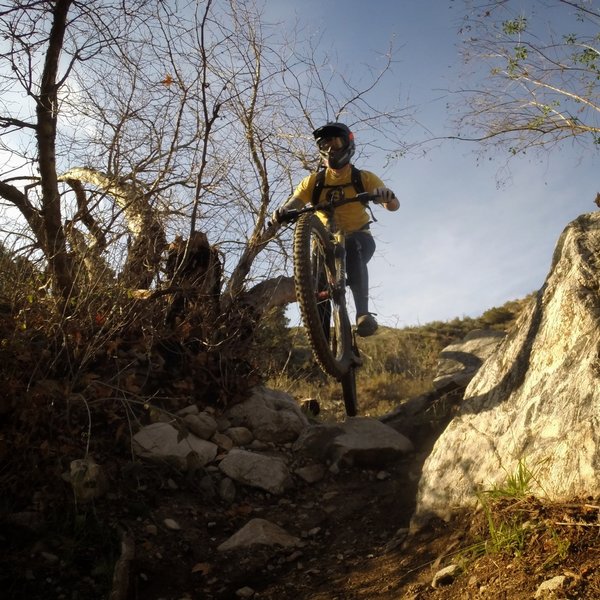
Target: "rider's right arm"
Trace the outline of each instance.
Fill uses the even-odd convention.
[[[289,210],[297,210],[303,207],[306,203],[296,196],[292,196],[289,200],[276,209],[271,216],[272,222],[281,224],[285,221],[284,214]]]
[[[295,189],[293,194],[284,207],[292,209],[298,209],[303,207],[311,202],[316,177],[314,173],[312,173],[302,179]]]
[[[283,209],[288,210],[297,210],[302,208],[306,204],[303,200],[299,198],[294,195],[282,206]]]
[[[279,208],[283,210],[298,210],[302,208],[307,204],[311,202],[313,189],[315,184],[315,175],[311,174],[302,179],[295,189],[293,195]]]

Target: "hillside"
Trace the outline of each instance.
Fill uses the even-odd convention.
[[[102,397],[63,396],[56,380],[38,380],[28,405],[14,406],[2,416],[2,543],[6,551],[1,558],[2,586],[11,598],[106,598],[112,588],[112,598],[157,599],[304,598],[314,600],[374,598],[531,598],[541,583],[558,570],[566,579],[565,597],[595,598],[600,587],[595,567],[599,558],[596,542],[598,499],[590,498],[559,505],[544,505],[528,495],[526,476],[510,480],[504,489],[490,491],[483,513],[459,516],[451,523],[434,523],[417,537],[406,537],[422,463],[453,412],[460,395],[440,397],[411,426],[415,452],[384,467],[357,466],[327,471],[314,483],[297,483],[295,488],[279,496],[236,485],[235,498],[225,500],[217,488],[218,472],[209,467],[186,472],[173,465],[141,462],[131,456],[129,431],[165,413],[150,397],[143,404],[106,402]],[[527,299],[489,310],[477,319],[461,319],[402,330],[385,329],[362,345],[367,362],[360,376],[360,399],[365,413],[382,414],[400,401],[429,388],[439,351],[474,328],[510,328]],[[294,551],[265,547],[233,556],[217,553],[216,546],[252,517],[267,519],[295,533],[302,541]],[[91,503],[75,503],[68,472],[87,449],[105,470],[107,492]],[[340,409],[330,400],[323,402],[327,387],[308,369],[302,382],[308,392],[318,391],[323,409],[316,422],[335,422]],[[9,388],[19,364],[39,358],[30,347],[3,358],[3,380]],[[96,391],[109,366],[97,362],[87,376]],[[434,589],[430,584],[442,567],[454,565],[454,574]],[[118,591],[123,578],[113,581],[114,566],[133,583],[126,595]],[[271,444],[271,452],[295,460],[287,444]],[[303,391],[297,387],[294,396],[300,400]],[[526,519],[530,532],[519,525]],[[124,549],[134,553],[130,562]],[[131,415],[124,419],[123,405]],[[136,351],[132,341],[128,353]]]
[[[504,305],[487,310],[479,317],[456,318],[450,321],[436,321],[419,326],[400,328],[381,327],[375,336],[361,339],[359,345],[364,364],[358,372],[357,383],[361,414],[375,416],[385,414],[405,400],[430,390],[442,349],[463,338],[471,331],[479,329],[509,330],[526,304],[531,301],[533,293],[522,299],[508,301]],[[314,364],[304,331],[299,328],[291,328],[286,338],[277,337],[280,358],[270,369],[267,381],[270,386],[292,393],[297,399],[316,398],[322,411],[321,418],[343,419],[343,408],[340,389],[336,382],[324,376]]]

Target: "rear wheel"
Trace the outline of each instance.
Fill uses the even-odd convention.
[[[340,380],[351,370],[353,358],[351,326],[346,307],[345,291],[336,288],[336,260],[330,234],[318,218],[312,214],[308,213],[301,216],[296,225],[294,236],[294,256],[296,295],[309,340],[317,361],[323,370],[330,375]]]

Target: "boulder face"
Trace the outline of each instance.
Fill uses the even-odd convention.
[[[469,384],[457,415],[437,441],[423,468],[413,522],[415,527],[433,515],[445,518],[455,509],[473,507],[477,502],[477,491],[499,487],[520,470],[530,474],[529,491],[552,501],[600,494],[600,212],[581,216],[566,227],[558,241],[548,277],[532,303],[522,314],[512,331],[486,360]]]
[[[505,332],[479,329],[472,331],[462,340],[445,347],[442,351],[437,366],[437,372],[433,382],[434,388],[440,389],[452,382],[459,387],[465,387],[480,368],[482,363],[490,356],[505,336]]]

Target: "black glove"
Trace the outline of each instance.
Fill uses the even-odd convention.
[[[384,187],[380,187],[373,190],[373,195],[380,197],[374,202],[377,204],[384,204],[391,201],[396,198],[394,192],[388,188]]]
[[[288,211],[284,206],[278,208],[272,213],[271,218],[272,223],[279,224],[285,222],[285,216],[287,215]]]

